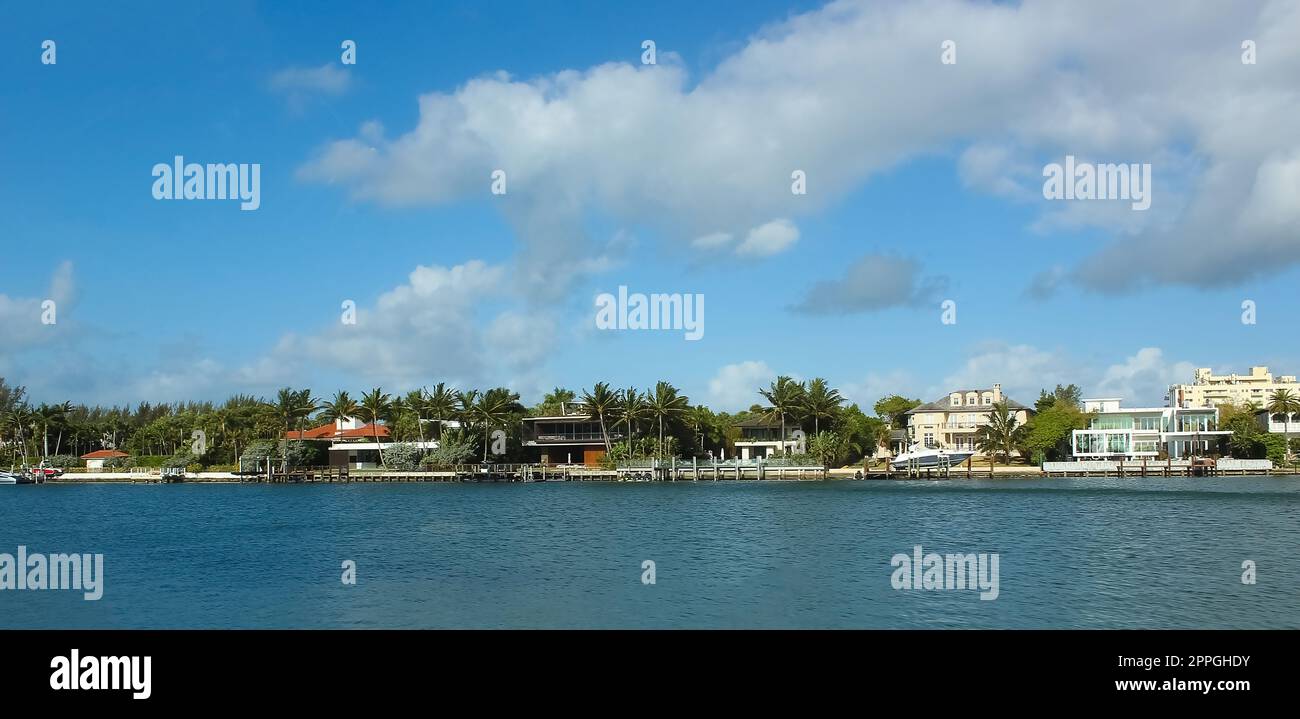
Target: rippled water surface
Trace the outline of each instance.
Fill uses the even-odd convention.
[[[0,591],[0,627],[757,627],[1300,627],[1300,479],[1234,478],[644,483],[252,485],[57,485],[0,487],[0,552],[88,552],[104,554],[105,596],[93,603],[70,591]],[[999,597],[982,602],[976,591],[894,590],[890,558],[919,544],[929,553],[997,552],[999,560]],[[341,583],[342,561],[357,564],[357,584]],[[1257,584],[1241,583],[1244,560],[1257,563]],[[643,560],[655,561],[655,584],[642,584]]]

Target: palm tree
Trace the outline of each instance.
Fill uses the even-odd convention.
[[[478,403],[479,393],[477,390],[472,389],[465,391],[455,391],[454,412],[457,419],[467,426],[472,426],[477,423],[476,408]]]
[[[484,462],[487,463],[491,429],[503,425],[510,419],[511,415],[523,411],[523,407],[519,404],[520,395],[502,386],[485,391],[481,398],[473,407],[472,413],[483,426],[484,432]]]
[[[543,399],[536,409],[537,414],[542,415],[559,414],[563,414],[567,411],[565,405],[573,403],[576,397],[575,393],[570,390],[560,387],[555,387],[553,391],[545,395]]]
[[[768,401],[769,405],[765,410],[765,417],[770,420],[779,418],[781,425],[781,443],[783,454],[788,454],[788,447],[786,443],[786,424],[787,418],[794,418],[803,408],[806,391],[802,383],[795,382],[789,376],[780,376],[766,389],[760,389],[759,393]]]
[[[409,391],[402,402],[407,410],[415,415],[420,445],[422,448],[424,442],[423,425],[424,417],[427,412],[427,396],[423,389]]]
[[[59,429],[56,441],[55,455],[59,454],[61,450],[61,443],[64,431],[71,428],[71,420],[69,416],[73,413],[74,407],[70,402],[66,401],[62,403],[54,406],[55,412],[55,426]]]
[[[806,412],[814,421],[814,436],[820,434],[819,423],[820,418],[831,419],[838,415],[842,404],[846,401],[837,390],[829,387],[825,379],[821,378],[815,378],[809,384],[804,403]]]
[[[1288,389],[1278,389],[1270,395],[1267,411],[1274,414],[1282,413],[1284,425],[1284,442],[1287,446],[1286,455],[1289,459],[1291,454],[1289,439],[1289,423],[1291,415],[1300,411],[1300,399]]]
[[[278,391],[276,402],[273,406],[276,417],[280,420],[285,430],[285,440],[281,443],[282,449],[282,471],[287,470],[287,454],[289,434],[296,425],[299,430],[299,440],[302,435],[301,422],[316,410],[319,401],[312,397],[310,389],[296,390],[286,387]]]
[[[337,391],[332,400],[322,403],[320,407],[321,411],[318,420],[328,422],[335,422],[355,417],[359,414],[360,406],[355,399],[351,398],[347,391]]]
[[[712,441],[714,435],[710,432],[714,427],[716,418],[706,406],[693,406],[687,413],[687,422],[699,438],[700,444],[699,448],[701,453],[705,452],[705,442],[706,438]]]
[[[383,466],[383,454],[382,445],[379,441],[378,430],[378,422],[382,419],[387,419],[392,413],[393,403],[390,395],[382,392],[382,388],[377,387],[364,394],[360,403],[360,407],[364,415],[369,417],[373,436],[379,455],[379,464]]]
[[[634,436],[636,426],[649,417],[650,410],[647,404],[647,396],[642,394],[634,387],[630,387],[618,393],[619,400],[616,406],[616,414],[620,421],[624,423],[627,429],[627,440],[630,454],[632,440]]]
[[[659,452],[663,454],[664,432],[664,423],[666,419],[670,421],[684,414],[689,406],[689,398],[683,395],[670,383],[663,381],[659,381],[653,391],[647,392],[646,402],[650,415],[657,420],[658,428]]]
[[[425,410],[432,419],[438,422],[438,439],[442,439],[443,421],[451,418],[456,412],[456,393],[440,382],[434,388],[432,392],[426,391],[426,397]]]
[[[582,401],[588,414],[588,419],[598,419],[607,454],[612,451],[609,435],[606,426],[606,418],[617,405],[620,399],[618,392],[611,391],[607,383],[603,382],[598,382],[591,391],[584,391]]]
[[[41,404],[34,412],[33,418],[41,427],[43,457],[49,457],[48,437],[51,425],[61,425],[67,411],[64,404],[53,405]]]
[[[1024,428],[1018,424],[1015,414],[1010,408],[1007,402],[1003,400],[992,405],[987,424],[981,425],[976,434],[978,450],[991,454],[998,452],[1003,453],[1005,462],[1009,464],[1011,452],[1022,436]]]

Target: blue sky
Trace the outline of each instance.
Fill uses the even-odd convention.
[[[126,403],[266,394],[287,383],[316,390],[511,385],[533,402],[549,387],[675,383],[695,400],[726,410],[748,405],[775,375],[824,376],[862,404],[894,391],[932,399],[953,386],[1001,384],[1022,402],[1060,381],[1149,405],[1199,365],[1232,372],[1262,363],[1288,375],[1300,371],[1296,281],[1300,274],[1300,124],[1281,121],[1300,108],[1300,14],[1294,2],[1196,9],[1154,3],[1117,28],[1093,3],[684,3],[449,3],[358,5],[346,3],[10,7],[0,31],[0,164],[4,215],[0,328],[0,374],[44,401]],[[1134,213],[1123,201],[1048,202],[1041,195],[1041,168],[1066,156],[1153,164],[1152,210]],[[705,337],[690,343],[679,332],[596,331],[592,298],[623,285],[634,291],[705,294]],[[233,201],[155,201],[151,168],[178,155],[197,163],[261,163],[261,209],[243,213]],[[743,238],[777,225],[797,228],[797,238],[743,253]],[[489,193],[489,172],[503,167],[510,181],[505,197]],[[340,302],[350,299],[361,309],[357,326],[340,325]],[[58,299],[58,324],[40,325],[40,301]],[[791,169],[808,172],[808,195],[789,193]],[[1240,43],[1256,38],[1259,62],[1242,64]],[[342,40],[357,41],[357,64],[340,63]],[[957,64],[940,63],[940,42],[955,39]],[[642,40],[656,41],[658,64],[642,65]],[[941,323],[941,301],[957,302],[957,324]],[[57,42],[57,64],[40,63],[44,39]],[[1257,324],[1241,323],[1243,300],[1257,303]],[[797,310],[821,283],[819,312]],[[705,249],[699,238],[720,232],[733,240]]]

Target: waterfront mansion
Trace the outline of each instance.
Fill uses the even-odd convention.
[[[993,384],[991,388],[954,390],[942,398],[907,411],[907,430],[909,442],[918,443],[926,447],[939,447],[958,450],[977,451],[978,440],[976,434],[979,428],[987,423],[994,404],[1005,401],[1014,415],[1018,425],[1023,425],[1034,410],[1004,396],[1000,384]]]

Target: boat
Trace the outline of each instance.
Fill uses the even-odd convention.
[[[907,451],[891,459],[891,467],[896,470],[915,469],[947,468],[961,464],[976,453],[972,451],[950,450],[941,448],[923,447],[917,442],[908,447]]]
[[[36,483],[42,482],[60,477],[65,472],[61,469],[52,467],[47,467],[44,459],[39,466],[35,467],[26,468],[23,473],[33,478]]]
[[[7,484],[34,484],[38,482],[38,478],[34,475],[22,473],[8,472],[0,472],[0,485]]]

